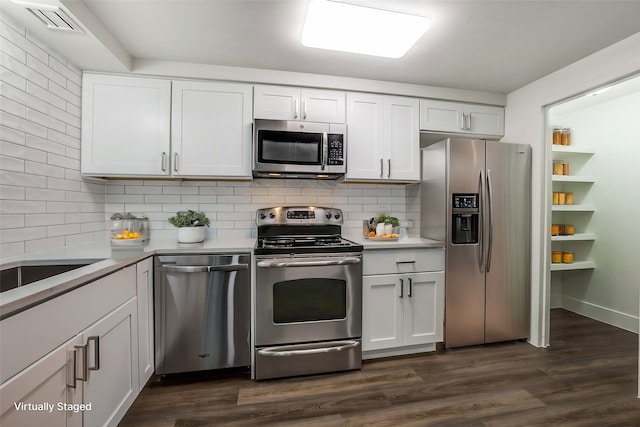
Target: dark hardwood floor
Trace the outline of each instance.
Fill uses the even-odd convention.
[[[236,425],[323,426],[532,426],[640,426],[640,401],[638,397],[638,335],[562,310],[553,310],[551,314],[551,346],[542,350],[523,342],[513,342],[440,351],[422,355],[366,361],[360,371],[256,382],[244,374],[204,381],[172,381],[168,384],[152,382],[142,392],[123,420],[120,426],[170,426],[183,427]]]

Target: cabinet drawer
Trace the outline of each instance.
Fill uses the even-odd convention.
[[[363,258],[363,275],[393,274],[398,273],[406,273],[444,270],[445,264],[444,249],[440,248],[417,248],[415,249],[404,249],[374,250],[364,251]]]

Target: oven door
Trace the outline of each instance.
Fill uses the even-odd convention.
[[[361,337],[362,325],[362,266],[360,253],[299,256],[262,256],[256,258],[256,292],[255,341],[256,346],[266,346],[346,339]]]

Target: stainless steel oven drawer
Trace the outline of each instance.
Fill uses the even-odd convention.
[[[300,344],[255,348],[255,379],[258,380],[339,371],[357,369],[361,369],[362,352],[361,339],[345,340]]]

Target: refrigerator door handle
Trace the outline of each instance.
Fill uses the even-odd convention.
[[[493,193],[491,175],[491,171],[489,168],[487,171],[487,193],[489,205],[489,232],[488,241],[487,260],[487,264],[486,269],[489,273],[491,266],[492,249],[493,239],[494,222],[493,207]]]
[[[482,222],[480,222],[478,233],[478,257],[479,269],[480,273],[484,273],[484,245],[483,241],[484,233],[483,231],[485,227],[481,226]],[[479,185],[478,192],[480,195],[480,202],[482,207],[484,200],[484,185],[484,172],[481,168],[479,176]],[[481,215],[480,221],[483,221],[484,215]]]

